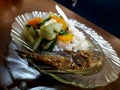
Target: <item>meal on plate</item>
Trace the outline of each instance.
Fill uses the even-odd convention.
[[[34,50],[39,51],[45,50],[50,51],[73,51],[75,52],[79,50],[87,50],[89,47],[89,45],[85,38],[85,37],[82,32],[81,33],[78,29],[77,30],[74,26],[72,22],[69,22],[69,24],[66,23],[62,17],[50,12],[49,14],[50,15],[44,18],[40,17],[38,17],[34,18],[28,21],[25,26],[25,30],[23,30],[23,32],[25,39]]]
[[[78,29],[77,29],[71,21],[67,22],[59,15],[56,14],[50,11],[47,17],[36,17],[31,19],[27,21],[22,32],[23,36],[25,40],[28,44],[34,51],[34,52],[25,51],[21,51],[17,50],[18,52],[26,55],[26,57],[31,57],[35,59],[45,63],[59,69],[66,69],[83,70],[90,70],[95,69],[97,72],[97,69],[101,67],[103,65],[104,61],[103,55],[97,50],[92,50],[90,49],[91,45],[89,43],[86,39],[86,36]]]

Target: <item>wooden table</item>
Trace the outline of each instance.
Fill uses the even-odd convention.
[[[8,46],[11,41],[10,33],[11,29],[11,26],[14,21],[15,17],[18,15],[22,14],[26,12],[37,11],[49,11],[58,12],[55,9],[55,4],[57,4],[62,8],[69,18],[71,18],[75,19],[80,22],[83,23],[89,27],[93,29],[106,40],[111,44],[116,51],[119,57],[120,57],[120,40],[114,36],[105,31],[99,27],[95,25],[78,15],[64,7],[60,5],[52,0],[0,0],[0,33],[0,64],[5,67],[6,63],[5,64],[5,60],[8,50]],[[36,85],[51,87],[55,87],[59,90],[84,90],[84,89],[77,87],[69,85],[63,84],[51,78],[45,79],[48,78],[43,76],[40,80],[30,82],[31,84],[29,85],[38,86]],[[93,90],[119,90],[120,88],[120,76],[116,81],[108,85],[107,86],[94,88]],[[58,87],[58,85],[60,86],[62,87]],[[17,85],[17,83],[14,84]],[[38,84],[39,83],[41,84]]]

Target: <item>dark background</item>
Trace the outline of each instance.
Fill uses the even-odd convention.
[[[120,38],[120,0],[77,0],[77,5],[76,3],[75,7],[72,7],[72,3],[74,3],[74,0],[54,0],[66,7],[70,9],[76,13],[90,21],[95,24],[102,28],[113,35],[119,38]]]

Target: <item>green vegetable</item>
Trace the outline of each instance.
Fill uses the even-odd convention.
[[[67,31],[63,30],[62,29],[59,33],[59,35],[67,35],[69,33]]]
[[[28,44],[32,45],[34,43],[34,39],[31,34],[30,34],[28,30],[23,30],[23,34],[25,39]]]
[[[54,33],[54,31],[53,27],[49,26],[41,26],[41,29],[40,27],[42,37],[47,40],[51,40],[55,39],[56,35],[56,33]]]
[[[43,46],[43,49],[46,50],[50,47],[53,42],[53,40],[47,43],[47,44]]]
[[[51,42],[45,39],[43,37],[37,49],[39,51],[43,51],[45,49],[43,47],[49,42]]]
[[[60,23],[55,23],[50,26],[53,27],[54,31],[58,33],[59,33],[62,28],[62,24]]]
[[[52,51],[55,46],[56,42],[57,42],[57,38],[55,38],[52,42],[48,49],[46,50],[51,51]]]
[[[32,26],[27,24],[26,24],[25,27],[25,29],[28,29]]]
[[[43,25],[51,19],[50,17],[40,22],[39,25],[42,26]]]
[[[58,16],[58,19],[55,18],[57,17],[53,18],[55,14],[51,12],[49,14],[49,17],[41,21],[40,22],[33,25],[30,25],[26,24],[25,26],[25,30],[23,32],[24,37],[26,41],[26,42],[34,49],[32,50],[39,51],[45,50],[52,51],[55,46],[55,45],[57,41],[57,37],[58,33],[60,35],[64,35],[68,34],[66,31],[62,30],[63,26],[63,24],[62,23],[58,23],[59,19],[62,20]]]
[[[61,16],[59,17],[63,19],[63,17]]]
[[[40,45],[41,41],[42,41],[42,37],[40,36],[36,38],[33,45],[32,44],[33,50],[37,50],[39,45]]]
[[[36,31],[34,30],[32,26],[28,29],[28,31],[31,35],[34,39],[36,36]]]

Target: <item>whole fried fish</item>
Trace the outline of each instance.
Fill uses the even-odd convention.
[[[53,52],[43,51],[39,53],[25,51],[21,51],[17,50],[17,52],[23,54],[27,57],[33,58],[34,59],[38,61],[44,62],[46,64],[54,67],[58,69],[65,70],[65,69],[70,70],[80,70],[89,72],[87,70],[97,71],[103,64],[104,62],[104,58],[102,54],[100,54],[102,53],[94,50],[83,50],[76,52],[69,52],[71,51],[67,52],[63,51],[59,52],[55,51]]]

